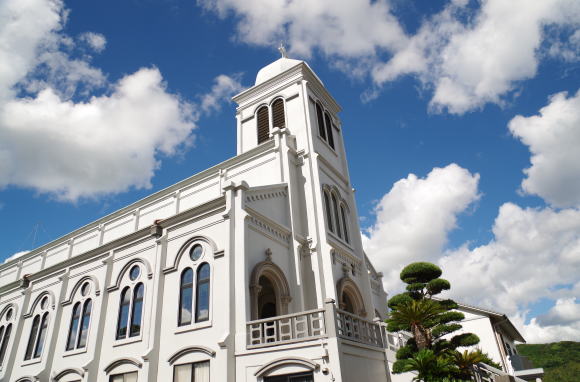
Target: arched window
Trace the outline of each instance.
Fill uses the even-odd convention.
[[[341,211],[341,215],[343,228],[344,238],[347,243],[349,243],[349,234],[347,216],[344,205],[341,205],[340,209]]]
[[[91,289],[91,283],[85,280],[75,294],[79,293],[76,298],[76,302],[73,306],[69,328],[69,331],[66,346],[66,350],[69,351],[74,349],[83,348],[86,346],[92,308],[92,299],[90,295]]]
[[[257,110],[257,135],[258,145],[269,140],[269,118],[268,107],[264,106]]]
[[[128,278],[131,285],[125,286],[122,290],[120,297],[118,320],[116,338],[118,340],[130,337],[140,336],[141,332],[143,303],[144,299],[144,283],[139,281],[142,272],[140,266],[136,264],[131,267],[128,273]]]
[[[323,196],[324,197],[325,211],[328,228],[330,232],[334,232],[334,230],[332,218],[332,214],[330,202],[328,192],[324,191]]]
[[[332,206],[334,217],[334,221],[336,225],[336,232],[338,236],[342,238],[342,235],[341,230],[339,217],[337,200],[334,194],[333,193],[331,197],[332,201]]]
[[[285,121],[284,102],[283,100],[279,98],[279,99],[275,100],[273,104],[272,105],[272,117],[273,127],[277,127],[281,129],[285,127]]]
[[[123,289],[121,294],[119,312],[117,330],[117,334],[116,339],[126,338],[129,316],[129,312],[131,300],[130,296],[131,294],[131,288],[128,286]]]
[[[12,325],[11,321],[14,313],[11,307],[6,310],[6,311],[0,321],[0,367],[3,365],[5,356],[10,338],[12,329]]]
[[[205,321],[209,319],[209,313],[210,273],[210,267],[208,263],[204,263],[198,267],[197,273],[196,296],[196,322]]]
[[[330,117],[328,113],[325,113],[325,117],[326,127],[327,137],[329,145],[334,149],[335,148],[334,143],[332,127],[332,125]]]
[[[81,319],[80,331],[77,344],[77,348],[82,348],[86,346],[89,326],[90,322],[90,317],[92,309],[92,300],[87,298],[83,306],[82,321]]]
[[[69,330],[69,334],[67,342],[66,350],[71,350],[75,348],[76,341],[78,333],[78,329],[81,313],[81,303],[77,302],[74,306]]]
[[[38,305],[35,309],[37,312],[34,316],[28,340],[25,356],[25,360],[29,360],[35,358],[40,358],[43,349],[48,327],[49,313],[48,311],[49,307],[49,298],[45,295],[40,301]]]
[[[326,140],[326,133],[324,123],[324,119],[322,109],[319,103],[316,103],[316,112],[317,116],[318,130],[320,137],[324,140]]]
[[[180,257],[183,264],[181,271],[179,288],[180,292],[179,299],[179,306],[177,318],[178,326],[185,326],[210,320],[210,294],[211,267],[207,260],[209,251],[205,243],[199,240],[194,240],[187,243],[181,253],[189,252],[189,257]]]
[[[39,331],[37,341],[35,347],[34,354],[33,358],[38,358],[42,355],[42,351],[44,347],[44,342],[45,342],[48,325],[48,312],[45,312],[42,317]]]
[[[181,273],[180,292],[179,312],[178,325],[181,326],[191,324],[192,318],[193,285],[193,271],[191,268],[187,268]]]
[[[129,336],[132,337],[137,336],[141,333],[142,310],[144,294],[144,287],[143,283],[139,283],[134,287],[133,300],[133,304],[131,314],[131,324]]]

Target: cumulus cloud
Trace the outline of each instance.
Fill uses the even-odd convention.
[[[379,48],[398,49],[405,45],[406,38],[399,23],[391,13],[389,2],[385,0],[372,1],[366,0],[343,1],[323,0],[314,2],[306,0],[282,1],[258,0],[250,1],[222,0],[198,0],[199,4],[223,17],[231,13],[238,19],[237,30],[237,37],[247,43],[261,45],[272,45],[283,39],[288,43],[292,53],[303,56],[310,56],[315,49],[330,55],[339,55],[347,57],[358,57],[375,53]]]
[[[424,178],[419,178],[413,174],[396,182],[392,188],[375,207],[376,222],[363,237],[364,248],[376,268],[384,273],[384,285],[389,294],[401,288],[401,283],[398,276],[403,266],[414,261],[436,261],[447,242],[447,234],[456,227],[457,216],[464,211],[479,198],[478,188],[479,174],[472,174],[454,163],[443,168],[435,168]]]
[[[229,100],[233,95],[238,93],[244,89],[239,80],[239,75],[230,76],[224,75],[220,75],[215,78],[215,80],[210,92],[202,96],[199,105],[202,111],[206,113],[210,113],[219,110],[224,100]]]
[[[565,340],[572,341],[580,341],[580,304],[576,302],[576,298],[557,299],[555,305],[545,314],[531,319],[529,323],[525,324],[523,318],[519,315],[513,319],[515,323],[521,327],[525,338],[531,343],[547,343]]]
[[[426,17],[415,34],[407,34],[395,16],[389,1],[358,0],[338,2],[327,0],[314,3],[305,0],[283,1],[258,0],[242,2],[231,0],[199,0],[201,5],[223,17],[233,14],[237,21],[237,38],[246,43],[271,46],[281,39],[287,41],[293,54],[308,57],[315,51],[321,52],[331,59],[332,65],[356,76],[369,75],[377,88],[404,75],[415,75],[425,87],[434,90],[430,105],[432,111],[460,114],[483,107],[487,103],[503,104],[522,81],[535,76],[542,56],[568,60],[575,56],[574,50],[577,37],[575,33],[566,40],[557,32],[580,26],[580,3],[574,0],[550,0],[531,2],[527,0],[489,0],[480,2],[450,1],[439,13]],[[540,54],[546,35],[546,27],[555,30],[550,36],[550,54]],[[376,96],[378,91],[364,93],[365,100]]]
[[[518,116],[512,119],[509,124],[509,128],[513,135],[518,138],[529,147],[531,154],[531,167],[523,171],[528,176],[522,183],[522,189],[529,194],[536,194],[557,207],[580,206],[580,162],[579,158],[580,136],[580,90],[574,95],[569,97],[565,92],[556,94],[551,97],[548,105],[539,110],[539,114],[530,117]]]
[[[439,264],[452,285],[450,295],[457,300],[488,308],[508,314],[522,330],[527,340],[531,342],[580,339],[580,327],[577,323],[579,311],[577,297],[580,290],[580,210],[573,208],[556,210],[550,207],[536,208],[524,208],[512,203],[506,203],[501,206],[492,228],[493,239],[486,244],[473,247],[468,243],[454,249],[447,248],[447,239],[450,232],[456,228],[458,215],[467,211],[479,199],[478,184],[479,176],[456,165],[450,165],[444,168],[436,168],[426,177],[421,179],[412,174],[397,182],[376,206],[376,222],[363,236],[364,249],[376,268],[384,273],[383,285],[390,294],[397,293],[403,286],[398,277],[400,270],[409,263],[416,261],[429,261]],[[547,313],[534,318],[526,324],[529,307],[541,299],[555,301],[555,306]]]
[[[580,272],[580,210],[570,209],[556,211],[550,208],[523,208],[511,203],[505,203],[500,208],[492,229],[495,237],[488,243],[471,249],[466,245],[458,249],[448,251],[439,262],[453,286],[453,295],[462,300],[495,309],[510,315],[515,315],[531,303],[543,298],[552,298],[557,297],[556,286],[577,283]]]
[[[201,105],[189,102],[167,91],[162,75],[157,68],[143,68],[114,82],[109,82],[101,70],[90,65],[90,56],[74,57],[75,41],[61,31],[67,12],[60,0],[10,0],[0,3],[0,188],[10,185],[31,188],[43,193],[48,193],[61,200],[71,201],[124,191],[131,188],[149,188],[155,171],[160,167],[160,155],[172,155],[193,143],[196,124],[201,115],[219,107],[219,102],[240,88],[238,80],[227,76],[218,76],[211,92],[201,96]],[[80,38],[97,51],[104,48],[106,41],[103,36],[95,33],[84,33]],[[94,94],[94,89],[102,89],[99,95]]]

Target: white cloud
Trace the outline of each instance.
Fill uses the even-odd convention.
[[[564,340],[571,341],[580,341],[580,304],[576,302],[577,298],[569,298],[565,299],[558,299],[553,307],[545,314],[531,319],[528,324],[524,324],[524,316],[518,315],[512,319],[516,325],[520,327],[524,336],[529,343],[544,343],[555,342]]]
[[[24,250],[26,251],[20,251],[15,253],[4,260],[4,263],[6,263],[13,260],[25,255],[31,252],[28,250]]]
[[[506,203],[501,206],[493,227],[494,239],[487,244],[470,249],[466,245],[458,249],[449,251],[439,261],[452,285],[452,294],[462,300],[498,310],[510,315],[514,315],[525,309],[527,305],[543,298],[553,298],[558,295],[554,291],[558,285],[577,283],[580,272],[580,210],[572,209],[557,211],[547,208],[523,208],[511,203]]]
[[[214,83],[210,92],[202,96],[199,106],[203,112],[208,113],[219,110],[224,100],[230,101],[230,99],[233,95],[238,93],[243,90],[243,86],[239,83],[239,75],[230,76],[224,75],[220,75],[214,79]]]
[[[413,174],[396,182],[392,188],[381,200],[376,207],[376,222],[363,237],[365,250],[376,268],[384,273],[384,286],[389,293],[393,293],[402,286],[399,276],[401,269],[412,261],[436,261],[447,241],[447,234],[456,227],[457,216],[479,199],[478,188],[479,175],[470,173],[454,163],[443,168],[435,168],[424,178],[419,178]]]
[[[389,1],[358,0],[337,2],[328,0],[311,2],[305,0],[283,1],[254,0],[241,2],[233,0],[199,0],[200,4],[224,17],[231,13],[237,18],[237,39],[252,44],[272,46],[279,40],[287,41],[292,53],[307,57],[318,50],[328,57],[334,68],[341,68],[355,77],[365,73],[370,75],[375,85],[379,87],[404,75],[416,75],[427,88],[434,89],[430,105],[433,111],[460,114],[483,107],[487,103],[503,104],[506,98],[512,95],[522,81],[534,77],[541,58],[542,43],[546,40],[545,28],[550,27],[556,31],[580,27],[580,2],[573,0],[548,0],[531,2],[527,0],[489,0],[480,2],[450,1],[440,13],[425,18],[415,35],[407,35],[393,13]],[[575,47],[576,33],[565,43],[557,32],[551,36],[551,56],[569,60]],[[377,91],[364,93],[365,99],[376,97]]]
[[[512,134],[528,146],[531,152],[531,167],[525,170],[527,177],[522,183],[522,187],[525,192],[538,195],[555,206],[560,207],[580,206],[580,157],[579,153],[580,141],[580,91],[573,96],[568,97],[566,93],[559,93],[552,96],[548,105],[540,109],[539,115],[529,117],[517,116],[510,121],[509,128]]]
[[[226,17],[229,13],[233,13],[238,20],[237,29],[237,36],[240,40],[252,44],[272,46],[282,39],[288,43],[292,53],[302,56],[310,56],[313,50],[319,50],[330,55],[339,55],[343,57],[358,57],[366,55],[374,55],[378,49],[397,49],[404,46],[406,38],[396,18],[391,14],[389,2],[385,0],[372,1],[366,0],[343,1],[323,0],[314,2],[306,0],[283,1],[259,0],[244,1],[228,0],[198,0],[201,5],[216,12],[222,17]]]
[[[30,188],[56,196],[60,200],[74,201],[127,190],[131,188],[149,188],[155,171],[160,165],[160,155],[173,155],[182,148],[192,144],[194,137],[192,133],[201,114],[219,107],[219,102],[241,87],[238,81],[223,75],[216,78],[216,84],[210,93],[201,97],[202,105],[188,103],[176,95],[168,93],[161,74],[157,68],[143,68],[122,78],[117,83],[110,83],[98,68],[91,67],[89,55],[74,59],[75,42],[61,31],[67,13],[61,0],[10,0],[0,3],[0,187],[11,185]],[[81,35],[96,50],[104,48],[106,40],[101,35],[89,33]],[[105,88],[101,95],[92,95],[95,88]],[[18,90],[23,91],[26,96],[17,96]],[[81,101],[72,100],[73,95],[80,97]]]
[[[80,40],[86,42],[92,49],[98,53],[104,50],[106,46],[106,40],[105,36],[99,33],[91,32],[86,32],[79,36]]]
[[[580,289],[580,210],[573,208],[558,210],[550,208],[523,208],[512,203],[505,203],[500,208],[492,229],[493,239],[486,244],[470,248],[469,243],[455,249],[446,249],[448,235],[456,226],[457,217],[479,199],[478,186],[479,177],[456,165],[451,165],[441,169],[434,169],[424,180],[412,175],[397,182],[376,206],[376,222],[363,238],[364,248],[376,268],[384,273],[384,287],[391,295],[402,289],[403,285],[398,276],[404,266],[415,261],[429,261],[439,264],[452,286],[450,295],[459,300],[508,314],[520,328],[529,342],[579,339],[577,295]],[[554,308],[546,314],[534,318],[526,325],[526,310],[540,299],[556,301]]]

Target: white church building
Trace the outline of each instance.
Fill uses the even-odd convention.
[[[401,338],[384,330],[387,297],[380,276],[363,252],[354,194],[350,181],[339,115],[341,108],[305,62],[283,57],[259,70],[254,86],[233,97],[237,107],[237,155],[225,161],[0,266],[0,381],[11,382],[166,382],[346,382],[411,380],[409,376],[392,376],[389,370]]]

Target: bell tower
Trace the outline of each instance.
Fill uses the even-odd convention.
[[[306,289],[314,292],[304,291],[305,308],[321,308],[327,298],[335,300],[337,305],[357,311],[352,313],[365,316],[371,317],[372,299],[365,257],[362,246],[353,189],[350,180],[339,116],[341,108],[325,87],[323,83],[306,62],[287,57],[285,50],[281,47],[282,57],[259,70],[254,86],[232,98],[237,104],[237,154],[241,155],[263,145],[272,144],[273,139],[286,152],[280,181],[288,183],[294,225],[292,229],[296,245],[302,253],[299,263],[298,277]]]

